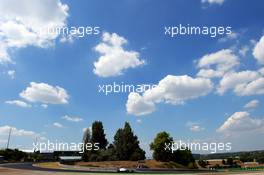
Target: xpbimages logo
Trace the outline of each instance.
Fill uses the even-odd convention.
[[[45,141],[47,142],[33,142],[33,151],[40,151],[40,153],[45,152],[63,151],[77,151],[80,153],[84,153],[84,150],[91,151],[96,151],[100,149],[99,144],[100,143],[81,143],[69,142],[71,143],[64,142],[60,142],[56,140],[57,141],[53,142],[49,140]]]
[[[98,92],[103,94],[108,95],[112,93],[130,93],[134,92],[139,93],[143,93],[156,87],[158,86],[154,84],[136,84],[138,85],[131,84],[127,84],[123,82],[119,83],[114,82],[111,84],[106,84],[98,85]]]
[[[197,35],[208,36],[212,38],[218,37],[219,36],[228,35],[232,34],[232,27],[230,26],[193,26],[189,24],[185,25],[181,24],[174,26],[165,26],[164,29],[164,33],[165,35],[173,38],[174,37],[176,37],[188,35]]]
[[[98,35],[100,34],[101,30],[99,26],[72,26],[68,27],[64,26],[65,27],[47,27],[39,28],[39,33],[42,35],[47,35],[49,36],[56,35],[54,36],[59,35],[67,38],[71,37],[75,37],[82,38],[87,36]]]
[[[165,143],[164,148],[164,150],[169,151],[172,153],[173,153],[178,150],[184,150],[187,148],[193,152],[203,152],[214,153],[226,151],[224,152],[230,152],[232,148],[232,143],[230,142],[225,143],[221,142],[200,142],[194,142],[188,141],[178,140],[169,143]]]

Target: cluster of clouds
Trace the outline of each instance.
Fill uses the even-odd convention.
[[[223,95],[226,91],[231,90],[237,95],[239,96],[264,95],[264,84],[263,80],[264,76],[263,72],[264,72],[263,66],[261,69],[255,70],[234,71],[233,69],[225,74],[220,81],[217,91],[218,94]],[[244,109],[248,111],[240,111],[236,112],[229,116],[226,120],[217,130],[217,132],[223,134],[228,137],[237,136],[247,133],[248,135],[263,134],[264,132],[264,119],[252,116],[248,110],[254,109],[258,107],[260,103],[258,99],[253,99],[244,105]],[[263,61],[264,57],[263,52],[264,48],[263,39],[263,35],[260,40],[256,42],[252,53],[254,57],[259,64],[259,65],[263,65]]]
[[[2,0],[0,4],[0,64],[4,65],[16,63],[15,62],[12,57],[12,52],[15,50],[31,46],[43,48],[53,47],[57,38],[59,37],[59,34],[54,32],[51,33],[47,32],[42,32],[54,28],[61,28],[67,26],[68,11],[69,9],[67,5],[62,3],[61,0],[36,0],[29,3],[28,0],[22,0],[18,1],[14,0]],[[10,100],[5,101],[6,104],[13,105],[25,108],[31,108],[34,104],[39,103],[41,107],[46,108],[51,104],[69,104],[69,95],[64,88],[57,86],[53,86],[46,83],[41,83],[31,82],[29,86],[19,94],[20,99]],[[0,127],[0,135],[7,135],[11,127],[12,129],[12,135],[16,136],[35,137],[40,136],[40,134],[33,132],[5,125]],[[77,117],[64,116],[63,119],[74,122],[79,122],[84,119]],[[11,79],[15,79],[16,70],[9,70],[6,73]],[[64,127],[59,123],[54,121],[53,126],[58,127]]]
[[[62,117],[60,118],[69,122],[73,122],[76,123],[84,121],[83,120],[83,118],[77,116],[73,116],[65,115]],[[52,125],[53,127],[58,128],[65,128],[64,125],[58,122],[54,122]]]
[[[59,35],[55,33],[40,32],[44,29],[51,28],[58,28],[66,26],[66,20],[68,16],[68,6],[64,4],[59,0],[35,0],[29,3],[28,0],[22,0],[18,1],[14,0],[1,0],[0,11],[0,64],[10,63],[14,62],[11,57],[10,52],[15,49],[26,48],[24,47],[33,46],[42,48],[46,48],[54,45],[54,41]]]
[[[156,87],[141,94],[133,92],[128,95],[126,106],[128,114],[139,116],[150,114],[154,112],[157,104],[162,103],[177,105],[184,104],[186,101],[204,96],[210,93],[215,88],[217,94],[224,95],[227,91],[232,90],[235,94],[239,96],[260,95],[264,94],[264,67],[257,70],[249,70],[237,71],[240,65],[240,61],[239,56],[230,49],[223,49],[216,52],[203,55],[196,63],[199,70],[195,77],[184,75],[177,76],[175,75],[168,75],[158,82]],[[101,55],[94,64],[94,73],[101,77],[108,77],[119,76],[126,70],[130,68],[134,68],[145,64],[145,60],[140,59],[140,54],[135,51],[128,51],[123,46],[128,43],[127,39],[115,33],[112,34],[105,32],[102,37],[102,41],[93,49]],[[44,83],[35,83],[33,81],[27,89],[20,93],[20,97],[30,102],[39,102],[45,104],[67,104],[69,96],[63,88],[59,87],[53,87]],[[252,119],[247,112],[238,112],[231,116],[217,131],[224,132],[231,129],[233,125],[239,125],[240,120],[249,120],[248,124],[253,126],[262,120],[256,119]],[[255,45],[252,54],[259,64],[264,64],[264,35]],[[198,123],[188,124],[191,131],[195,132],[205,130]],[[12,101],[7,101],[8,104],[13,104],[24,107],[31,107],[27,103],[17,100]],[[256,99],[243,106],[248,109],[257,107],[259,103]],[[63,119],[74,122],[82,121],[82,119],[77,117],[70,117],[66,115]],[[244,49],[239,51],[240,55],[245,55],[249,48]],[[62,124],[55,122],[52,126],[63,128]],[[215,79],[219,79],[218,86],[213,83]],[[231,37],[236,38],[237,34]]]
[[[227,118],[223,123],[216,131],[219,133],[224,135],[225,137],[240,136],[241,136],[242,131],[244,133],[251,134],[260,133],[264,133],[264,118],[262,118],[252,117],[250,113],[247,111],[240,111],[234,113]],[[190,131],[195,132],[199,132],[205,130],[205,128],[201,126],[201,124],[197,122],[192,122],[188,121],[186,125],[189,129]],[[247,110],[252,110],[258,107],[260,103],[258,99],[253,99],[244,105],[244,109]]]
[[[229,49],[225,49],[203,56],[198,62],[197,67],[201,69],[199,71],[196,75],[200,77],[211,78],[221,78],[221,79],[217,88],[217,94],[223,95],[226,91],[231,90],[237,95],[239,96],[260,95],[264,94],[264,73],[263,75],[264,68],[260,68],[259,70],[250,70],[236,71],[236,70],[240,64],[238,56]],[[260,65],[264,63],[260,60],[264,58],[264,56],[259,56],[262,54],[258,54],[258,59],[255,53],[263,52],[264,48],[264,44],[262,44],[262,37],[258,43],[254,46],[253,53],[254,57]]]
[[[69,96],[66,90],[58,86],[53,86],[45,83],[41,83],[31,82],[29,86],[18,95],[23,99],[21,100],[11,100],[4,102],[7,104],[14,105],[25,108],[30,108],[33,106],[29,103],[40,103],[42,108],[47,108],[49,104],[53,104],[57,105],[62,104],[68,104]],[[0,127],[0,133],[5,134],[12,128],[12,135],[19,136],[23,136],[39,137],[41,138],[40,134],[33,132],[34,131],[19,130],[14,127],[6,126],[2,126],[4,127]],[[67,121],[74,122],[79,122],[83,121],[83,119],[79,117],[66,115],[61,118]],[[58,122],[54,122],[51,126],[58,128],[65,128],[62,124]]]
[[[0,5],[0,65],[14,64],[15,62],[12,56],[13,51],[31,46],[43,48],[53,47],[57,38],[60,37],[58,33],[42,32],[54,28],[61,28],[67,26],[68,10],[68,6],[60,1],[62,0],[33,0],[35,1],[22,0],[18,1],[14,0],[1,0]],[[31,82],[29,86],[19,94],[20,99],[10,100],[5,101],[6,104],[13,105],[25,108],[31,108],[35,103],[39,103],[41,107],[46,108],[51,104],[68,104],[69,96],[67,92],[64,88],[58,86],[54,86],[44,83]],[[45,139],[41,134],[35,132],[17,128],[12,126],[4,125],[6,126],[0,126],[0,137],[8,135],[11,127],[12,131],[12,136],[35,138]],[[14,80],[16,74],[16,70],[9,70],[4,73]],[[82,118],[77,118],[66,116],[65,120],[79,121]],[[0,139],[0,143],[6,143],[7,140]],[[60,127],[62,125],[54,123],[54,126]]]
[[[264,131],[263,125],[264,120],[263,117],[256,117],[251,115],[249,111],[251,111],[259,106],[260,102],[256,99],[250,101],[244,105],[244,109],[248,111],[242,111],[236,112],[228,117],[224,123],[217,129],[217,132],[223,135],[227,138],[234,140],[238,139],[241,140],[247,141],[247,139],[250,140],[258,134],[262,135]],[[224,75],[219,84],[217,91],[218,94],[223,95],[227,91],[232,89],[233,93],[239,96],[251,96],[262,95],[264,86],[263,87],[262,81],[264,75],[263,72],[263,67],[256,70],[250,70],[236,71],[230,72]],[[254,44],[253,50],[252,54],[258,63],[258,66],[262,66],[262,64],[254,54],[257,47],[261,41],[262,37],[259,42],[251,41],[251,44],[255,43]]]
[[[12,138],[13,136],[16,137],[22,137],[34,139],[38,138],[38,139],[42,140],[46,140],[46,139],[42,134],[34,132],[34,131],[27,130],[21,129],[19,129],[15,127],[7,125],[2,125],[4,126],[0,126],[0,138],[8,136],[11,130]],[[2,144],[6,143],[7,140],[1,139],[3,142]]]
[[[264,36],[262,36],[259,41],[255,42],[252,51],[253,58],[256,60],[258,69],[254,70],[239,70],[241,64],[239,56],[245,56],[249,50],[249,46],[245,46],[241,49],[237,51],[233,49],[223,49],[213,53],[206,54],[200,58],[195,62],[198,72],[194,78],[187,75],[183,75],[179,76],[169,75],[159,81],[156,87],[141,94],[137,93],[129,93],[126,105],[127,113],[132,115],[139,116],[147,115],[155,112],[157,103],[162,103],[175,105],[184,104],[186,101],[204,96],[208,94],[214,90],[217,95],[223,95],[229,91],[238,96],[243,96],[264,95]],[[238,136],[242,133],[252,134],[257,133],[264,133],[264,119],[252,116],[248,111],[244,111],[240,112],[236,112],[227,118],[221,126],[215,131],[226,136]],[[189,122],[186,124],[191,132],[199,132],[205,130],[199,123]],[[259,105],[259,101],[255,99],[244,105],[244,109],[249,110],[256,109]]]
[[[25,108],[30,108],[33,106],[29,103],[38,103],[42,104],[40,106],[44,108],[47,108],[49,103],[50,104],[56,105],[63,104],[68,104],[69,96],[66,90],[58,86],[53,86],[45,83],[41,83],[31,82],[29,86],[18,95],[23,99],[21,100],[11,100],[4,102],[7,104],[14,105]],[[83,119],[79,117],[75,116],[70,116],[66,115],[61,118],[64,120],[72,122],[79,122],[83,121]],[[64,127],[61,123],[57,122],[55,122],[51,125],[57,128],[62,128]],[[13,130],[16,131],[16,129]]]
[[[176,76],[172,75],[168,75],[159,82],[156,87],[141,94],[137,93],[129,93],[126,107],[128,114],[139,116],[146,115],[152,113],[156,110],[156,104],[161,103],[165,103],[175,105],[183,104],[188,100],[204,96],[208,94],[215,89],[216,94],[222,95],[231,90],[235,95],[239,96],[264,95],[264,67],[260,68],[257,70],[245,70],[239,71],[240,61],[238,53],[231,49],[223,49],[212,53],[206,54],[196,61],[195,61],[198,72],[194,78],[187,75]],[[264,51],[263,36],[255,45],[253,49],[252,54],[260,66],[263,64],[262,59],[264,60],[263,49]],[[255,104],[250,104],[247,106],[257,105],[256,102],[251,102]]]
[[[69,96],[66,90],[58,86],[53,86],[45,83],[41,83],[31,82],[29,86],[18,95],[23,99],[21,100],[9,100],[4,103],[12,105],[25,108],[30,108],[33,106],[29,103],[38,103],[42,104],[40,106],[44,108],[48,108],[48,104],[53,104],[57,105],[62,104],[68,104]],[[70,116],[66,115],[61,118],[64,120],[72,122],[79,122],[83,121],[83,119],[79,117],[75,116]],[[65,127],[60,123],[55,121],[52,125],[57,128],[61,128]]]

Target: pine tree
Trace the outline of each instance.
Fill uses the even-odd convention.
[[[116,156],[118,160],[141,160],[145,159],[145,151],[144,151],[140,148],[138,139],[136,135],[135,136],[128,122],[126,122],[124,128],[122,129],[118,129],[114,137],[114,143],[113,143],[115,150]]]

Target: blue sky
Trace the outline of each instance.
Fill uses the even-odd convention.
[[[260,1],[248,1],[214,0],[209,2],[205,1],[185,0],[158,0],[154,2],[149,0],[129,0],[112,2],[97,0],[80,0],[76,1],[62,0],[46,0],[40,4],[23,3],[20,9],[16,9],[15,1],[8,2],[1,2],[0,33],[0,81],[1,88],[0,97],[0,147],[5,147],[7,136],[6,132],[8,127],[14,127],[15,133],[11,140],[10,146],[29,150],[35,137],[43,137],[53,140],[57,139],[66,142],[80,142],[84,128],[90,127],[93,120],[101,120],[106,130],[107,138],[111,141],[117,129],[123,126],[125,121],[129,121],[140,140],[143,148],[147,150],[149,142],[155,137],[156,133],[164,130],[169,132],[175,139],[215,141],[222,142],[231,141],[233,151],[263,149],[264,141],[258,138],[264,135],[264,125],[263,96],[264,92],[263,73],[263,57],[264,43],[261,39],[264,34],[263,9],[264,3]],[[164,34],[164,26],[178,26],[179,24],[197,26],[232,26],[232,36],[222,35],[214,38],[204,35],[185,35],[172,38]],[[60,35],[49,37],[39,35],[36,31],[37,27],[45,27],[53,24],[58,27],[69,26],[100,26],[100,33],[96,35],[91,35],[80,38],[76,37],[62,41]],[[129,93],[113,93],[107,96],[98,92],[98,85],[112,84],[112,82],[130,84],[159,84],[159,87],[165,87],[165,92],[159,93],[150,90],[150,95],[139,94],[129,100]],[[104,65],[104,61],[100,62],[100,71],[110,71],[120,66],[124,60],[131,60],[125,68],[121,66],[119,73],[114,73],[103,76],[94,72],[96,62],[100,59],[111,59],[119,57],[111,66]],[[126,40],[126,44],[110,47],[113,51],[103,54],[95,50],[95,46],[115,40],[121,41]],[[197,75],[201,69],[210,69],[219,72],[219,76]],[[59,95],[57,86],[66,91],[66,95]],[[227,69],[217,70],[217,66],[226,66],[235,63]],[[178,80],[180,86],[175,86],[172,93],[169,89]],[[40,89],[33,91],[31,81],[35,83]],[[228,79],[232,82],[221,85],[221,80]],[[183,96],[189,83],[191,91]],[[124,57],[133,51],[139,55]],[[46,91],[42,94],[43,87],[56,91]],[[104,34],[108,34],[108,41],[103,41]],[[194,97],[187,96],[197,90]],[[220,61],[222,59],[228,60],[231,64]],[[179,80],[179,76],[189,76],[183,79]],[[219,93],[219,88],[225,89],[223,93]],[[206,64],[199,66],[202,59]],[[146,111],[145,115],[138,114]],[[187,80],[187,85],[182,82]],[[211,63],[205,62],[211,59]],[[172,75],[171,79],[166,75]],[[165,79],[164,84],[160,81]]]

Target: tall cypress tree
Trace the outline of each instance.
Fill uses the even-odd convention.
[[[108,142],[105,135],[103,125],[101,121],[95,121],[92,125],[92,143],[99,143],[99,148],[102,149],[106,149]]]
[[[91,153],[88,149],[87,151],[85,144],[86,145],[89,143],[91,143],[91,135],[90,128],[86,128],[85,132],[84,130],[83,141],[84,144],[83,151],[84,152],[82,157],[84,161],[89,161],[89,160]]]

